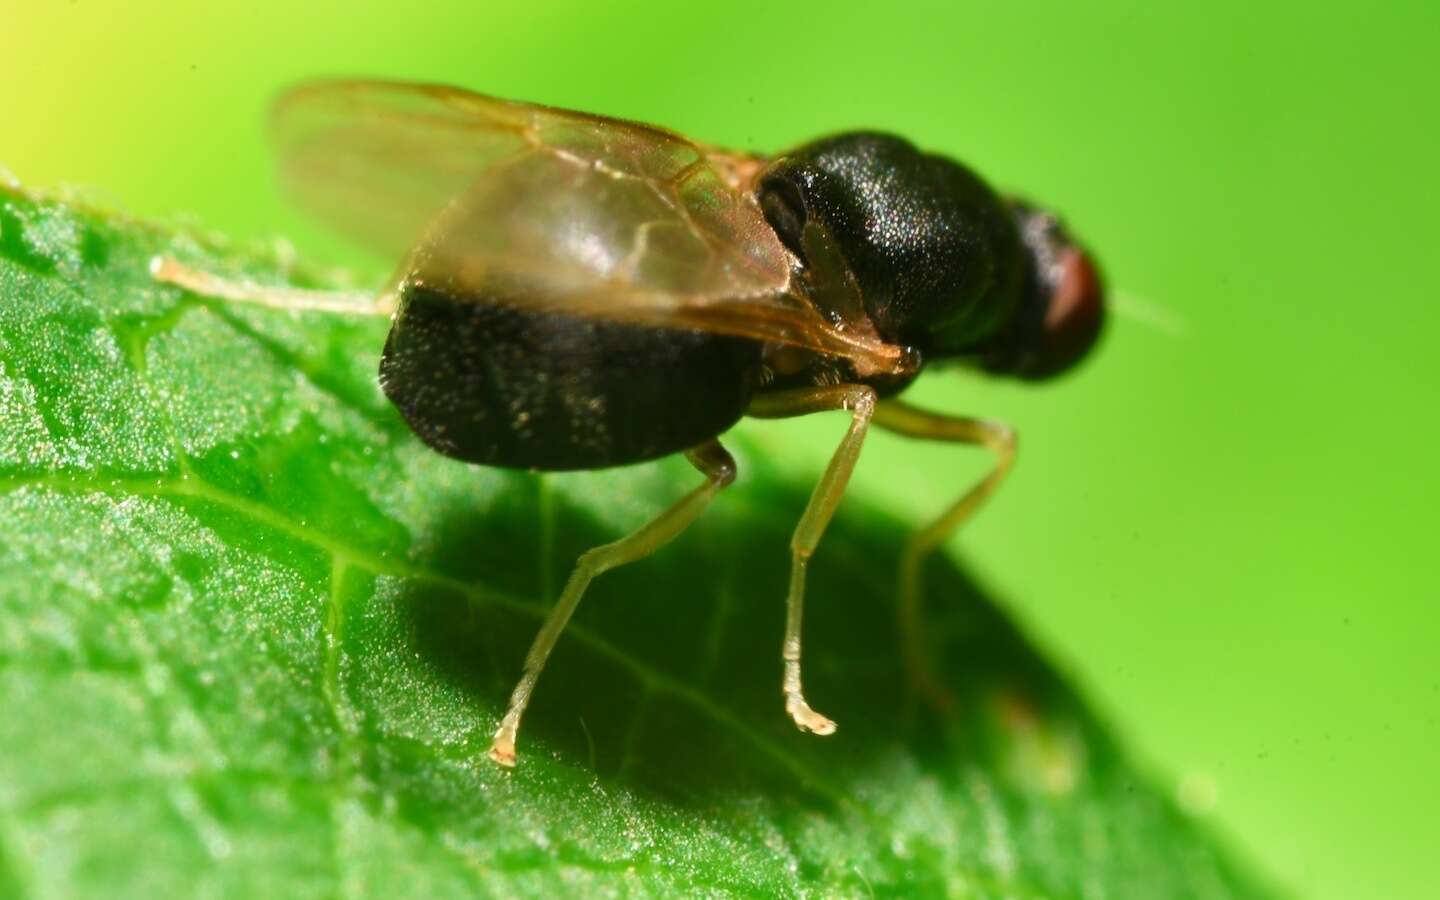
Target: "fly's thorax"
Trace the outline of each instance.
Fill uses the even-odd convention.
[[[1025,270],[1024,248],[1006,203],[972,172],[950,159],[922,152],[900,137],[859,131],[808,143],[776,159],[757,179],[757,197],[768,221],[814,281],[812,300],[828,315],[847,322],[863,316],[884,341],[915,347],[932,358],[966,354],[1002,329],[1021,299]]]

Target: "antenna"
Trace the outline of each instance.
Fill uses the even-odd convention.
[[[1120,316],[1140,323],[1174,338],[1183,338],[1188,334],[1189,326],[1184,316],[1172,310],[1138,295],[1124,291],[1116,291],[1113,295],[1113,309]]]

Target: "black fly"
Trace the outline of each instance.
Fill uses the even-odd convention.
[[[656,551],[686,528],[736,475],[735,462],[717,439],[742,416],[785,417],[844,408],[853,418],[795,530],[782,659],[785,708],[800,730],[825,736],[837,726],[807,703],[801,683],[801,621],[806,565],[839,503],[871,423],[913,437],[982,445],[998,456],[994,469],[909,542],[902,562],[900,600],[911,674],[921,690],[943,695],[919,653],[919,564],[997,485],[1014,460],[1015,434],[1002,423],[922,411],[894,398],[929,364],[960,363],[999,375],[1042,380],[1071,368],[1095,345],[1103,320],[1102,290],[1095,266],[1050,213],[997,194],[966,167],[890,135],[861,131],[820,139],[769,159],[708,147],[657,127],[493,98],[442,86],[342,80],[301,86],[280,99],[273,118],[286,186],[305,207],[349,236],[403,261],[394,283],[377,301],[229,283],[163,258],[155,260],[155,277],[201,293],[280,306],[393,315],[380,367],[382,388],[421,440],[443,454],[479,464],[535,470],[592,469],[636,463],[683,451],[706,480],[639,531],[583,554],[532,646],[489,754],[497,763],[514,765],[516,732],[545,661],[593,577]]]

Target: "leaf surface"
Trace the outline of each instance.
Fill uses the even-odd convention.
[[[483,757],[526,648],[575,555],[637,526],[698,481],[684,462],[548,477],[471,467],[438,457],[412,437],[378,391],[374,375],[386,323],[227,305],[151,283],[146,264],[159,251],[215,271],[277,283],[315,284],[281,255],[130,221],[11,189],[0,191],[0,826],[0,897],[672,894],[1009,897],[1232,897],[1264,894],[1213,838],[1158,792],[986,594],[948,558],[928,570],[933,648],[961,702],[945,716],[907,699],[898,653],[892,582],[904,526],[854,501],[844,507],[812,564],[806,630],[809,697],[841,727],[827,740],[799,734],[781,711],[778,652],[789,533],[809,491],[766,465],[771,448],[736,438],[742,478],[691,531],[652,559],[599,578],[556,651],[521,733],[521,767],[505,772]]]

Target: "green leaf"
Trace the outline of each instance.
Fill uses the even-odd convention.
[[[736,437],[741,479],[694,529],[654,558],[599,578],[558,648],[522,730],[520,768],[506,772],[483,757],[528,643],[575,555],[637,526],[699,480],[683,461],[555,478],[477,468],[441,458],[415,441],[378,391],[374,375],[385,323],[228,305],[151,283],[146,263],[161,251],[217,272],[312,285],[279,251],[246,251],[8,189],[0,193],[0,800],[0,896],[428,896],[709,893],[993,897],[1231,897],[1263,894],[1212,838],[1157,791],[983,590],[949,559],[935,558],[928,572],[933,646],[961,703],[945,718],[907,700],[898,655],[891,586],[905,526],[855,502],[846,504],[812,565],[807,638],[809,696],[841,725],[827,740],[797,733],[780,708],[778,650],[789,537],[810,486],[781,476],[766,460],[778,449]]]

